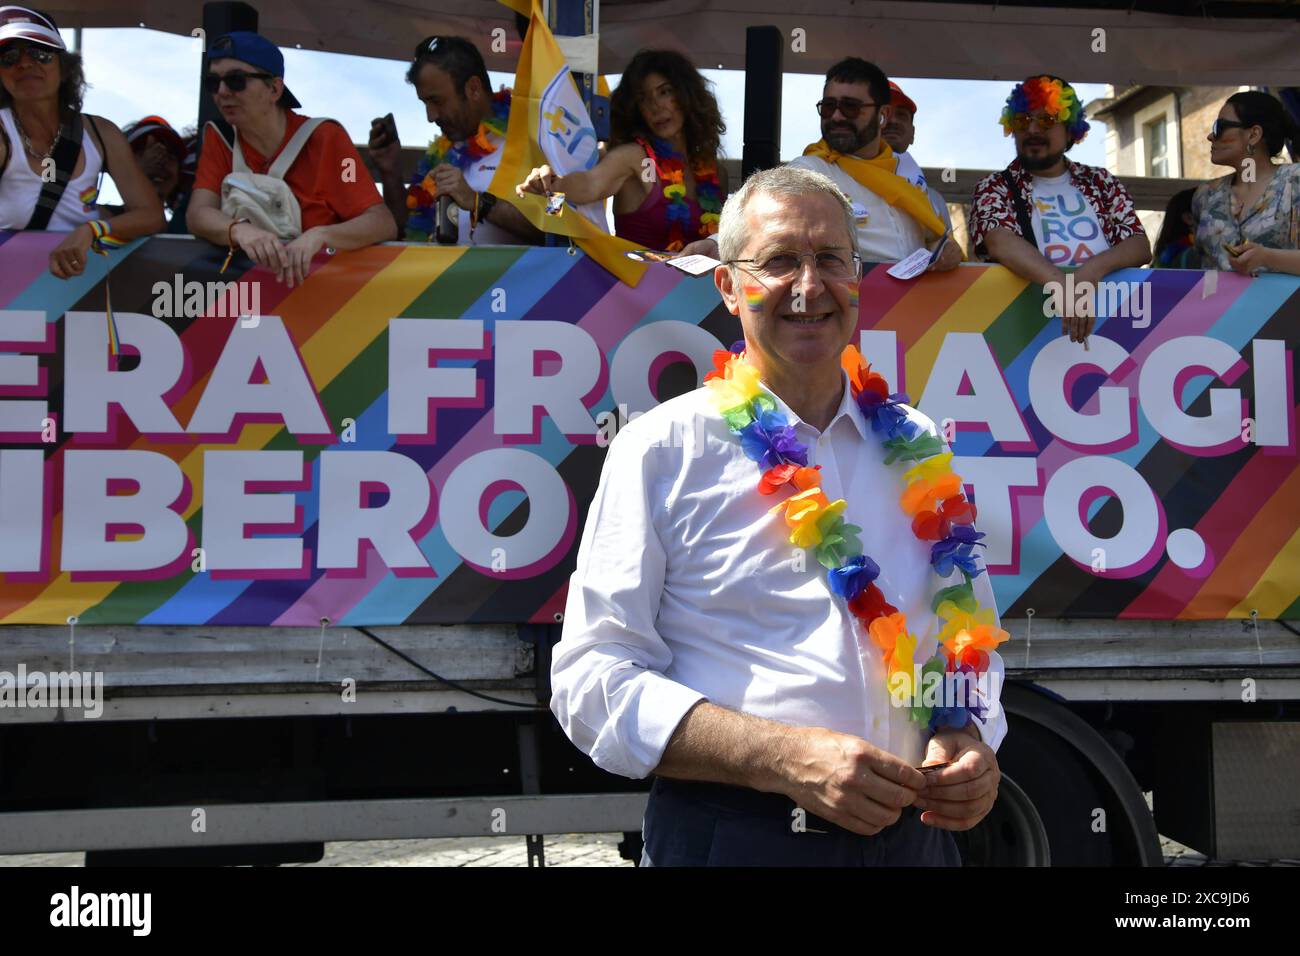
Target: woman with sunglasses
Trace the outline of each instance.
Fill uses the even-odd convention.
[[[614,198],[615,234],[650,250],[718,256],[713,238],[727,190],[726,174],[719,162],[720,141],[725,128],[717,102],[705,80],[685,57],[673,51],[641,50],[632,58],[610,100],[611,142],[605,157],[592,169],[557,177],[548,164],[535,169],[516,189],[517,195],[563,193],[568,202],[577,205]]]
[[[1275,165],[1271,158],[1279,155],[1287,140],[1300,143],[1300,131],[1277,99],[1260,91],[1242,91],[1228,97],[1208,135],[1212,163],[1232,168],[1232,174],[1199,186],[1193,198],[1192,213],[1195,226],[1196,247],[1204,268],[1230,269],[1253,276],[1265,270],[1300,275],[1300,166],[1290,163]]]
[[[186,220],[190,233],[244,254],[291,287],[305,279],[315,255],[325,247],[348,251],[395,238],[397,226],[347,132],[335,121],[321,121],[301,137],[295,136],[310,119],[292,109],[301,105],[284,84],[284,57],[274,44],[254,32],[239,31],[218,38],[208,47],[209,65],[203,88],[214,98],[222,118],[234,128],[238,149],[247,169],[234,176],[235,152],[212,123],[207,126]],[[237,182],[254,182],[249,175],[264,179],[274,174],[285,199],[282,205],[255,209],[241,215],[238,204],[224,205],[223,200]],[[290,197],[297,202],[297,216],[284,211]],[[289,165],[281,172],[276,162],[283,152]],[[256,198],[256,193],[246,189],[244,195]],[[278,223],[283,232],[270,231]]]
[[[68,52],[53,19],[29,8],[0,5],[0,230],[34,229],[69,232],[66,238],[49,254],[50,272],[63,280],[83,273],[91,251],[104,252],[131,239],[158,232],[164,225],[161,203],[136,162],[123,134],[112,122],[80,112],[86,84],[79,55]],[[102,174],[109,169],[124,200],[122,211],[110,217],[96,205]]]

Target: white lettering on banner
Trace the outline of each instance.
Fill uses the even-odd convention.
[[[531,566],[547,559],[573,536],[576,519],[576,506],[570,490],[553,466],[532,452],[506,448],[482,452],[466,460],[451,473],[443,488],[441,506],[441,527],[448,542],[467,562],[488,573],[492,565],[494,548],[503,548],[508,558],[509,571],[500,577],[526,577]],[[495,493],[510,487],[521,489],[529,502],[528,518],[523,528],[511,536],[498,536],[484,519]]]
[[[27,392],[36,395],[45,395],[44,380],[36,355],[11,353],[49,352],[54,348],[53,326],[46,323],[45,312],[32,310],[0,310],[0,395]],[[48,403],[43,400],[0,400],[0,437],[10,436],[35,442],[40,438],[43,420],[48,416]]]
[[[165,568],[180,560],[188,563],[189,533],[184,521],[174,507],[183,508],[188,497],[185,477],[173,460],[162,454],[143,450],[67,450],[63,454],[62,570],[73,572],[146,572]],[[126,485],[134,485],[134,492],[126,495],[115,493]],[[116,540],[121,533],[137,536],[135,540]]]
[[[697,325],[663,320],[632,329],[606,362],[596,339],[582,326],[560,321],[498,321],[490,337],[482,320],[393,319],[389,331],[387,423],[356,430],[361,445],[321,452],[316,488],[300,451],[202,449],[202,469],[152,451],[78,447],[79,435],[97,441],[125,422],[155,441],[193,447],[215,433],[224,441],[241,441],[243,421],[270,418],[303,444],[331,440],[317,391],[282,320],[266,316],[256,328],[233,323],[206,381],[172,328],[145,315],[118,313],[123,348],[139,360],[120,372],[110,366],[103,313],[73,312],[67,316],[62,357],[65,385],[58,434],[74,443],[53,456],[47,447],[0,448],[0,574],[71,572],[81,579],[158,577],[189,566],[195,544],[203,546],[202,572],[228,578],[301,577],[316,567],[344,577],[380,561],[400,575],[433,573],[419,546],[437,516],[448,544],[471,565],[505,577],[527,577],[562,554],[576,527],[576,508],[567,485],[545,457],[511,445],[538,439],[543,415],[573,442],[607,442],[613,427],[654,405],[653,385],[665,363],[682,359],[705,371],[719,342]],[[1104,549],[1105,575],[1133,575],[1167,552],[1179,568],[1201,567],[1212,548],[1165,533],[1159,502],[1133,467],[1097,453],[1133,444],[1135,405],[1160,437],[1193,455],[1208,456],[1241,447],[1242,435],[1269,449],[1292,449],[1296,440],[1286,341],[1260,338],[1249,344],[1256,407],[1243,408],[1243,390],[1218,384],[1190,415],[1182,396],[1196,376],[1214,375],[1231,386],[1246,366],[1234,346],[1209,337],[1189,336],[1162,342],[1134,370],[1132,357],[1115,341],[1096,336],[1088,353],[1062,339],[1048,342],[1018,374],[1033,413],[1054,440],[1094,455],[1057,465],[1072,454],[1049,456],[1045,477],[1035,456],[965,456],[954,461],[978,504],[990,568],[1016,571],[1020,513],[1043,500],[1047,529],[1073,561],[1090,568]],[[957,331],[942,337],[921,407],[929,414],[985,426],[1002,447],[1031,439],[1007,383],[981,336]],[[45,377],[33,354],[54,349],[42,312],[0,311],[0,427],[14,428],[0,442],[37,444],[47,403],[11,401],[45,395]],[[435,440],[437,407],[459,404],[492,409],[438,468],[402,444]],[[886,329],[860,332],[863,353],[902,390],[898,337]],[[1118,498],[1123,526],[1110,540],[1093,535],[1085,513],[1105,493]],[[1111,379],[1076,408],[1074,382],[1090,368]],[[203,384],[188,395],[196,410],[186,425],[174,409],[191,376]],[[314,555],[303,546],[303,508],[319,513]],[[194,542],[181,516],[202,508],[202,539]],[[500,534],[500,523],[526,499],[527,520]],[[597,428],[595,402],[612,394],[623,416],[605,411]],[[61,549],[50,544],[52,512],[63,511]],[[360,422],[365,408],[334,409],[335,420]],[[204,495],[191,508],[184,468]],[[681,436],[689,455],[699,450],[698,436]],[[492,375],[472,366],[491,359]]]
[[[91,312],[68,312],[65,317],[64,381],[65,431],[100,435],[115,434],[117,418],[124,412],[134,428],[143,434],[178,437],[185,432],[168,407],[179,391],[185,366],[185,353],[179,338],[169,326],[154,318],[139,313],[119,312],[114,315],[120,344],[140,357],[136,367],[122,372],[108,367],[108,333],[104,314]],[[111,425],[109,408],[116,406]]]
[[[204,504],[202,518],[202,539],[207,569],[214,577],[273,576],[289,577],[306,573],[309,560],[300,537],[253,537],[259,533],[302,533],[302,513],[291,491],[309,487],[304,474],[304,455],[297,451],[208,451],[204,452]],[[252,570],[264,573],[247,576]]]
[[[333,443],[333,434],[301,358],[280,317],[264,315],[256,326],[235,323],[187,428],[192,435],[231,437],[240,420],[280,422],[302,442],[316,444]],[[259,373],[266,381],[254,382]]]
[[[448,320],[394,319],[389,322],[388,339],[389,380],[388,385],[388,433],[406,441],[436,442],[436,407],[482,407],[484,403],[484,385],[473,368],[433,368],[439,356],[469,359],[491,358],[490,342],[482,321],[469,319]]]
[[[1019,450],[1033,450],[1031,438],[999,367],[984,337],[976,333],[949,333],[944,337],[917,408],[935,421],[951,417],[960,426],[967,424],[986,425],[994,441]],[[970,385],[970,394],[960,394],[964,382]]]
[[[433,572],[416,541],[432,525],[435,513],[431,506],[431,489],[427,474],[415,461],[401,454],[383,451],[322,452],[320,459],[320,510],[330,514],[330,520],[319,525],[317,567],[339,571],[364,571],[363,542],[370,544],[386,566],[402,577],[417,572],[429,574]],[[379,506],[368,505],[369,493],[379,489],[387,491],[388,501]]]
[[[1017,498],[1026,494],[1036,494],[1042,480],[1035,457],[995,457],[955,456],[951,467],[973,491],[971,498],[978,510],[977,527],[986,535],[984,559],[989,568],[1008,568],[1013,574],[1018,572],[1018,547],[1020,532],[1015,504]]]
[[[1181,397],[1186,383],[1197,374],[1211,372],[1227,383],[1233,381],[1245,366],[1238,352],[1227,343],[1206,337],[1187,336],[1171,339],[1157,346],[1143,362],[1139,375],[1139,395],[1143,412],[1156,430],[1172,445],[1204,455],[1229,453],[1241,447],[1240,436],[1241,422],[1249,413],[1239,389],[1209,388],[1210,415],[1202,417],[1188,415],[1181,407]]]
[[[44,452],[38,449],[0,449],[0,543],[0,572],[36,573],[42,570],[46,509],[45,505]]]
[[[690,362],[696,370],[698,383],[702,382],[703,375],[712,369],[712,356],[718,347],[718,340],[711,334],[693,323],[674,321],[660,321],[649,323],[634,330],[619,343],[610,363],[610,376],[616,404],[627,409],[626,416],[646,412],[658,405],[660,401],[651,390],[665,364],[674,359],[683,359]]]
[[[1295,404],[1289,372],[1290,363],[1285,340],[1254,339],[1252,343],[1252,365],[1254,384],[1256,427],[1255,441],[1261,446],[1292,448],[1294,431],[1290,413]]]
[[[1092,369],[1110,375],[1131,358],[1115,341],[1094,335],[1091,350],[1084,351],[1066,337],[1057,337],[1043,347],[1032,364],[1029,377],[1029,394],[1032,408],[1042,424],[1060,440],[1071,447],[1101,451],[1119,450],[1136,439],[1136,404],[1128,388],[1120,386],[1101,386],[1096,393],[1097,411],[1090,413],[1075,410],[1070,403],[1070,393],[1078,372]]]
[[[1101,549],[1106,557],[1105,577],[1130,577],[1145,571],[1164,548],[1164,516],[1160,503],[1142,476],[1127,463],[1113,457],[1089,456],[1070,461],[1058,468],[1048,481],[1043,500],[1044,517],[1052,537],[1065,554],[1081,566],[1091,567],[1094,549]],[[1086,524],[1087,512],[1094,500],[1107,494],[1118,499],[1123,511],[1123,521],[1120,529],[1113,538],[1097,538]]]
[[[891,330],[860,330],[859,335],[859,350],[872,369],[883,376],[895,392],[906,392],[905,377],[900,373],[903,367],[896,333]]]
[[[553,321],[498,321],[495,326],[496,348],[493,414],[495,435],[534,441],[540,440],[541,417],[549,416],[568,440],[577,443],[595,442],[596,424],[588,407],[599,399],[606,387],[602,354],[589,334],[572,323]],[[558,357],[559,369],[549,374],[543,374],[542,365],[549,358],[552,362]]]

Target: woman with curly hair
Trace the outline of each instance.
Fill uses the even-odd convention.
[[[85,84],[80,56],[68,52],[53,20],[37,11],[14,5],[0,6],[0,230],[67,230],[69,235],[50,253],[50,272],[63,280],[83,273],[91,249],[101,252],[134,238],[160,231],[164,224],[161,202],[136,163],[127,141],[117,126],[104,118],[81,113]],[[96,203],[102,173],[109,170],[125,203],[122,212],[107,219]]]
[[[615,234],[647,248],[676,253],[718,255],[713,238],[727,190],[726,175],[717,158],[725,127],[717,103],[705,80],[685,57],[673,51],[643,50],[634,55],[611,98],[611,142],[605,156],[593,169],[557,176],[548,164],[537,168],[516,189],[517,195],[563,193],[568,202],[579,205],[614,197]]]

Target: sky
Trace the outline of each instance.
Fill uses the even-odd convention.
[[[82,48],[89,88],[84,109],[122,126],[146,115],[159,114],[180,130],[197,122],[200,50],[196,39],[144,29],[95,29],[83,31]],[[340,122],[356,141],[366,141],[371,119],[393,111],[403,146],[423,147],[438,130],[425,120],[423,107],[403,77],[407,64],[403,62],[285,48],[285,81],[309,115],[327,116]],[[1003,168],[1013,156],[1013,148],[996,121],[1012,85],[1002,81],[966,81],[893,77],[917,105],[915,142],[910,152],[922,166],[986,169]],[[783,83],[781,158],[790,159],[821,137],[814,105],[821,95],[822,77],[787,73]],[[743,71],[706,70],[701,72],[713,83],[727,129],[722,148],[727,157],[740,158],[743,144]],[[1087,138],[1071,150],[1071,159],[1093,165],[1105,166],[1105,126],[1094,121]],[[1078,84],[1075,90],[1085,103],[1106,93],[1102,84]],[[511,74],[491,73],[494,85],[512,85]],[[64,30],[65,41],[72,45],[72,31]],[[106,187],[106,201],[116,201]]]

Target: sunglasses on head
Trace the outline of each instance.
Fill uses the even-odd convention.
[[[853,98],[825,98],[817,102],[816,107],[822,119],[830,119],[837,110],[843,115],[846,120],[852,121],[856,120],[863,108],[869,106],[879,106],[876,102],[863,101]]]
[[[0,52],[0,66],[9,67],[15,66],[19,63],[24,52],[36,63],[42,65],[47,65],[53,61],[56,55],[56,51],[44,46],[22,42],[13,42],[6,45]]]
[[[246,90],[248,79],[258,79],[267,80],[275,78],[272,74],[261,72],[250,72],[235,70],[224,74],[208,73],[203,79],[204,90],[210,94],[216,94],[223,82],[231,92],[238,93]]]
[[[1032,122],[1037,124],[1041,130],[1047,131],[1060,124],[1061,120],[1057,117],[1044,114],[1034,114],[1018,113],[1011,117],[1011,128],[1016,131],[1027,131]]]
[[[1226,130],[1233,128],[1242,129],[1250,128],[1247,124],[1237,121],[1229,120],[1220,118],[1215,120],[1211,128],[1210,135],[1211,139],[1218,141]]]

